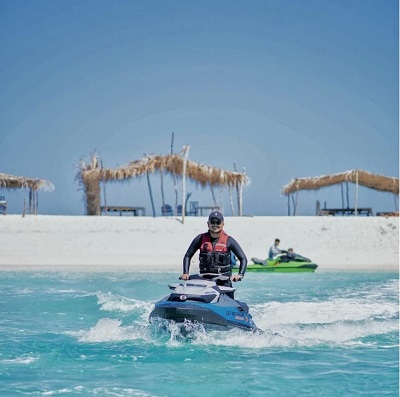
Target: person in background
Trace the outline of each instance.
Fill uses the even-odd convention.
[[[279,256],[279,261],[282,262],[289,262],[295,259],[295,254],[293,250],[293,248],[288,248],[288,250],[286,251],[282,250],[282,254],[283,255]]]
[[[200,234],[195,237],[188,248],[183,259],[183,274],[179,277],[183,280],[188,280],[191,259],[198,250],[200,251],[199,258],[199,270],[200,274],[208,274],[229,276],[229,279],[221,285],[232,287],[231,281],[240,281],[243,279],[247,265],[247,258],[241,247],[233,237],[228,235],[224,230],[224,218],[221,212],[215,211],[209,215],[207,224],[208,226],[208,231]],[[231,254],[233,253],[240,262],[239,267],[238,274],[232,275]],[[229,294],[229,296],[234,299],[234,293]]]
[[[295,256],[293,248],[288,248],[287,252],[286,253],[286,254],[289,258],[290,259],[294,258],[294,254]]]
[[[276,238],[273,245],[271,246],[269,250],[268,257],[269,260],[273,260],[279,258],[283,252],[283,251],[278,248],[280,241],[278,238]]]

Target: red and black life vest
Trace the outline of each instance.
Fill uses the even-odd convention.
[[[202,239],[200,249],[199,261],[200,273],[207,273],[224,274],[231,273],[231,256],[229,251],[227,247],[227,243],[229,236],[222,230],[219,237],[216,241],[212,242],[211,237],[209,232],[202,234]]]

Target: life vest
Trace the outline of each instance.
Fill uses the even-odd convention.
[[[212,243],[210,233],[206,233],[202,234],[202,239],[200,249],[199,259],[199,263],[200,273],[231,274],[231,256],[229,251],[227,247],[227,241],[229,237],[224,231],[221,231],[221,234],[216,242]]]

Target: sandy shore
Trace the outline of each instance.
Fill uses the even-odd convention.
[[[99,217],[77,216],[32,216],[8,215],[0,217],[0,269],[31,269],[39,267],[50,269],[72,269],[78,266],[83,269],[118,269],[142,271],[147,270],[170,270],[180,272],[183,255],[194,236],[206,230],[206,217],[187,217],[183,225],[180,218],[125,217],[105,216]],[[244,250],[248,258],[255,257],[265,258],[269,247],[277,236],[281,241],[281,248],[293,247],[295,251],[311,259],[319,265],[318,271],[329,270],[366,270],[399,271],[399,218],[366,217],[228,217],[225,220],[225,231],[236,239]],[[192,270],[197,269],[197,254],[192,263]]]

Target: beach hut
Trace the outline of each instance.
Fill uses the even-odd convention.
[[[211,186],[236,187],[238,193],[239,211],[239,215],[242,215],[242,189],[249,181],[246,173],[234,172],[190,161],[187,159],[188,147],[183,150],[183,156],[177,154],[165,155],[149,155],[139,160],[134,161],[126,165],[112,169],[103,168],[100,159],[98,155],[92,155],[89,163],[81,161],[78,173],[77,178],[83,187],[85,198],[87,215],[100,215],[101,211],[100,198],[100,182],[115,181],[120,181],[143,176],[156,172],[166,172],[174,176],[181,177],[183,182],[183,198],[185,201],[185,183],[186,177],[202,187]],[[182,216],[184,216],[185,211],[182,211]]]
[[[23,176],[16,176],[8,174],[0,173],[0,188],[11,189],[28,189],[29,193],[28,206],[28,212],[31,214],[37,214],[38,210],[38,191],[41,190],[50,192],[54,191],[54,185],[49,181],[43,179],[22,177]],[[24,213],[26,210],[26,206],[24,203]]]
[[[347,199],[347,207],[345,208],[343,204],[341,209],[337,209],[337,212],[358,214],[363,210],[358,207],[358,189],[359,185],[379,191],[393,193],[395,196],[395,206],[399,193],[399,179],[394,177],[389,177],[372,173],[360,169],[356,169],[339,173],[314,177],[295,178],[282,188],[282,192],[288,199],[288,213],[290,216],[290,200],[291,198],[294,206],[294,216],[296,213],[296,209],[299,190],[316,190],[337,184],[341,184],[350,182],[356,184],[355,195],[355,204],[354,208],[349,208],[348,196]],[[342,202],[344,204],[343,195],[343,188],[342,191]],[[366,209],[369,215],[369,209]],[[332,211],[335,212],[333,208]]]

